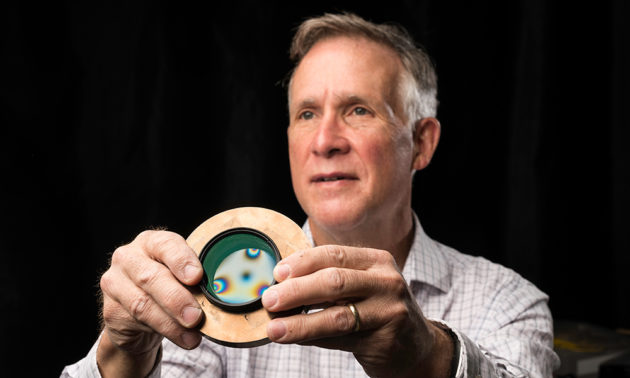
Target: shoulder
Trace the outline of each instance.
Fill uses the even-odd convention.
[[[449,261],[451,261],[454,276],[456,280],[462,280],[466,283],[472,283],[485,286],[492,290],[512,291],[518,289],[530,291],[538,296],[546,298],[548,297],[528,280],[512,269],[479,256],[475,256],[462,253],[450,247],[442,245],[441,248]]]
[[[465,254],[445,245],[436,242],[438,250],[446,257],[451,275],[451,291],[454,297],[464,298],[473,307],[492,316],[499,323],[509,322],[525,312],[535,311],[548,312],[547,305],[548,296],[533,284],[512,269],[488,260],[484,257]]]

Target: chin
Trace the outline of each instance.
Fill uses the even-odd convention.
[[[313,211],[307,212],[310,219],[322,228],[333,232],[338,231],[347,231],[357,228],[364,220],[367,212],[354,206],[348,206],[348,203],[338,203],[333,203],[321,204],[313,206]]]

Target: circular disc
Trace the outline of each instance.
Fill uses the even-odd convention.
[[[289,256],[293,252],[312,247],[310,242],[300,227],[287,217],[272,210],[254,207],[244,207],[225,211],[210,218],[196,228],[187,239],[187,242],[199,256],[203,248],[212,238],[220,233],[230,229],[242,227],[250,228],[260,231],[273,240],[282,258]],[[224,310],[211,303],[200,290],[196,289],[193,293],[205,315],[205,319],[200,327],[201,333],[211,340],[220,344],[233,347],[249,347],[262,345],[269,342],[266,331],[267,324],[273,316],[262,307],[251,312],[237,313]]]

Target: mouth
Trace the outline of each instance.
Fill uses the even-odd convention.
[[[341,173],[332,173],[328,174],[316,175],[310,180],[315,183],[326,182],[333,182],[347,180],[357,180],[357,177],[354,176],[349,174]]]

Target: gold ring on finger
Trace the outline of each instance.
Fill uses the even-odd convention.
[[[357,332],[360,330],[361,326],[360,317],[358,311],[356,307],[353,303],[348,303],[346,306],[349,308],[354,318],[355,322],[352,332]]]

